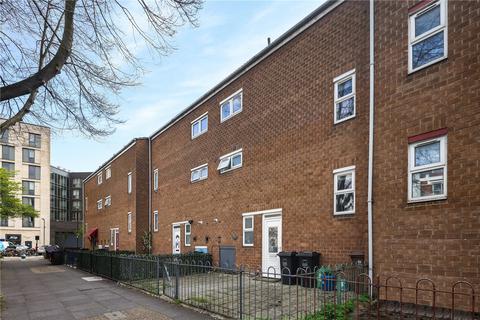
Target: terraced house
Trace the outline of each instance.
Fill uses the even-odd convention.
[[[480,283],[480,187],[475,182],[480,166],[480,1],[425,1],[329,1],[282,35],[151,136],[150,180],[141,182],[150,188],[150,229],[153,234],[153,253],[181,253],[196,250],[209,251],[221,265],[248,264],[266,270],[272,266],[279,270],[278,251],[319,251],[322,263],[341,263],[360,257],[370,264],[370,275],[401,275],[403,279],[431,278],[445,287],[460,279]]]

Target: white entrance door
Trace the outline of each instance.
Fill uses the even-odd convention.
[[[268,272],[270,277],[277,276],[275,277],[280,277],[281,270],[280,269],[280,260],[277,255],[282,249],[282,222],[281,215],[277,215],[273,216],[264,216],[263,220],[262,235],[262,270],[265,274],[266,277]]]
[[[181,229],[180,225],[175,225],[173,226],[172,239],[172,250],[173,254],[177,254],[181,253]]]
[[[117,228],[114,228],[110,229],[111,234],[110,237],[110,250],[115,250],[113,251],[119,250],[119,229]]]

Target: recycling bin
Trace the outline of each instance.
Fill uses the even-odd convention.
[[[301,252],[296,254],[297,260],[297,264],[298,268],[297,275],[298,275],[297,282],[304,287],[313,288],[316,286],[316,279],[315,274],[316,268],[318,268],[320,264],[320,253],[312,251],[307,251],[305,252]]]
[[[297,260],[296,258],[297,252],[293,251],[291,252],[283,251],[278,253],[280,260],[280,268],[282,283],[288,285],[293,285],[297,284],[295,275],[297,268]]]

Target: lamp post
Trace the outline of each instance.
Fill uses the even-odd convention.
[[[46,223],[45,218],[41,218],[41,219],[43,222],[43,244],[45,247],[46,243],[45,234]]]

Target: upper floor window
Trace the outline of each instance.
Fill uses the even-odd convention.
[[[2,168],[3,168],[7,170],[12,172],[15,171],[15,163],[13,162],[2,162]]]
[[[208,131],[208,113],[205,113],[198,118],[191,122],[191,135],[192,139]]]
[[[3,145],[2,146],[2,158],[5,160],[9,160],[14,161],[15,159],[15,149],[13,146]]]
[[[355,117],[356,111],[355,104],[355,69],[354,69],[334,79],[334,122],[335,124]]]
[[[99,199],[97,202],[97,208],[98,210],[102,209],[103,205],[102,204],[102,199]]]
[[[254,244],[254,216],[247,216],[243,217],[243,246],[253,246]]]
[[[103,180],[103,175],[101,171],[97,176],[97,183],[98,185],[102,184]]]
[[[243,155],[242,148],[238,150],[224,156],[220,157],[220,161],[218,166],[217,169],[218,170],[222,173],[242,167],[243,161]]]
[[[9,142],[9,133],[8,129],[6,129],[0,132],[0,142],[7,143]]]
[[[81,210],[81,201],[75,200],[76,201],[72,201],[72,209],[76,211],[79,210]]]
[[[443,136],[435,139],[413,143],[409,145],[409,183],[408,201],[419,201],[441,199],[445,198],[447,194],[447,177],[446,173],[447,169],[447,137]]]
[[[208,164],[205,164],[198,167],[191,169],[191,182],[194,182],[206,179],[208,178]]]
[[[425,8],[409,16],[409,46],[408,50],[409,66],[409,73],[421,69],[447,57],[447,5],[446,0],[439,0]]]
[[[153,187],[154,191],[158,191],[159,181],[158,169],[155,169],[153,173]]]
[[[128,233],[131,233],[132,229],[132,213],[130,212],[128,212],[127,217],[127,229]]]
[[[106,179],[109,179],[111,176],[111,167],[109,166],[105,169],[105,173]]]
[[[72,191],[72,198],[75,199],[80,199],[80,191],[79,189],[75,189],[73,190]]]
[[[7,227],[9,226],[8,222],[8,218],[6,217],[2,217],[4,216],[0,217],[0,226],[3,227]]]
[[[72,186],[75,188],[81,188],[82,182],[83,181],[79,178],[74,178],[72,181]]]
[[[22,181],[22,194],[27,195],[35,195],[35,182],[31,181]]]
[[[230,118],[236,114],[241,112],[243,107],[243,96],[242,89],[239,90],[232,95],[227,98],[220,103],[220,108],[221,122],[222,122]]]
[[[35,150],[33,149],[23,148],[22,151],[22,161],[28,163],[35,163]]]
[[[159,222],[158,211],[154,211],[154,218],[153,220],[154,232],[157,232],[159,229]]]
[[[38,166],[29,165],[28,168],[28,178],[31,179],[40,180],[41,176],[41,168]]]
[[[353,167],[348,167],[334,170],[334,215],[345,214],[353,214],[355,211],[355,166],[351,166]]]
[[[185,226],[185,246],[190,246],[191,244],[191,225],[190,223],[186,223]]]
[[[28,139],[28,145],[31,147],[40,148],[41,146],[41,134],[29,133]]]
[[[24,216],[26,217],[22,217],[22,227],[26,227],[33,228],[35,226],[34,223],[34,218],[32,217]]]
[[[32,206],[30,207],[35,208],[35,198],[33,197],[22,197],[22,203],[25,205]]]
[[[132,192],[132,174],[133,173],[129,172],[127,178],[127,190],[128,194],[131,194]]]
[[[105,207],[111,206],[111,197],[109,194],[107,197],[106,195],[105,202]]]

